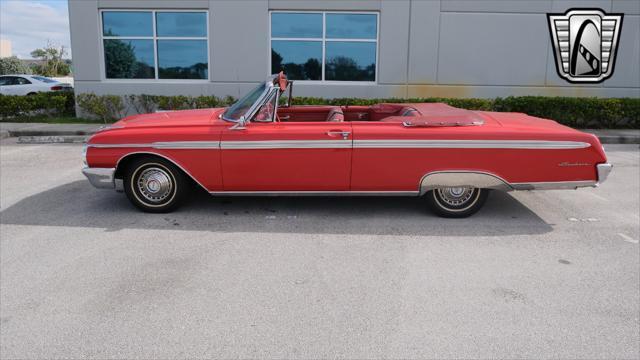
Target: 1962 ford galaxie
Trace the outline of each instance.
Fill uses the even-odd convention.
[[[490,190],[572,189],[595,186],[604,181],[611,170],[602,146],[595,136],[577,131],[552,121],[515,113],[469,111],[437,103],[392,104],[387,103],[370,106],[290,106],[292,82],[281,74],[272,77],[228,108],[165,112],[127,117],[91,137],[86,145],[84,173],[94,186],[124,191],[132,203],[142,210],[150,212],[166,212],[175,209],[191,186],[200,186],[212,195],[369,195],[422,196],[436,214],[447,217],[464,217],[475,213],[484,203]]]

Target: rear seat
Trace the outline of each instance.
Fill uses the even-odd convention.
[[[329,112],[326,119],[327,122],[344,122],[345,118],[341,108],[339,107],[333,107]]]
[[[399,110],[397,114],[398,115],[388,117],[381,120],[379,121],[384,122],[403,122],[406,120],[400,119],[398,118],[401,117],[419,117],[423,115],[416,109],[412,107],[404,107]]]

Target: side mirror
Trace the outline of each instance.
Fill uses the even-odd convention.
[[[228,129],[232,130],[242,130],[246,129],[247,121],[245,118],[244,114],[243,116],[241,116],[238,122],[237,122]]]

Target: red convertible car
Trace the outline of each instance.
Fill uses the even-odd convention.
[[[386,103],[369,106],[290,106],[293,83],[281,74],[273,76],[228,108],[162,112],[127,117],[92,136],[86,145],[84,174],[95,187],[124,191],[132,203],[145,212],[167,212],[177,207],[191,186],[199,186],[213,195],[351,195],[424,196],[427,204],[438,215],[448,217],[464,217],[475,213],[484,203],[490,190],[571,189],[596,186],[605,180],[611,169],[602,146],[596,137],[547,120],[520,113],[503,113],[463,110],[439,103]]]

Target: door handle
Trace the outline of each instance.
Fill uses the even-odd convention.
[[[279,116],[279,119],[284,120],[288,120],[290,119],[290,115],[286,115],[284,116]]]
[[[339,130],[330,130],[332,131],[328,131],[326,134],[332,137],[342,136],[343,140],[347,140],[351,132]]]

